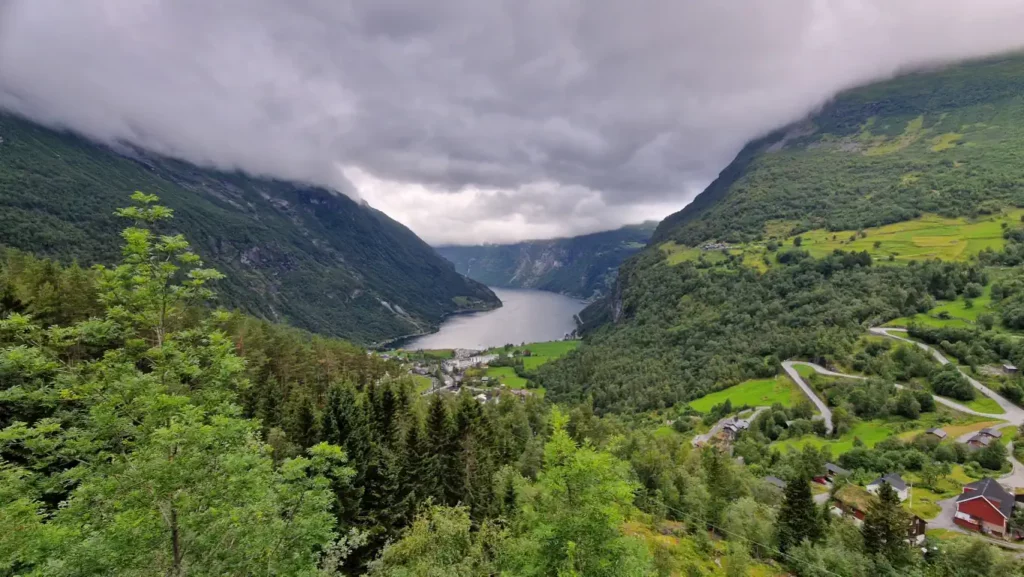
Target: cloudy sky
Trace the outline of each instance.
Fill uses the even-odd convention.
[[[323,184],[365,200],[403,222],[431,243],[499,242],[584,233],[662,216],[679,209],[716,175],[748,139],[809,113],[839,90],[914,65],[992,53],[1024,45],[1024,2],[1018,0],[7,0],[0,0],[0,107],[106,141],[123,140],[201,164]]]

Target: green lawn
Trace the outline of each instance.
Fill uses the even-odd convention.
[[[839,455],[848,451],[853,448],[855,438],[859,438],[866,446],[870,447],[887,438],[896,434],[892,423],[880,420],[858,422],[845,434],[837,439],[829,440],[813,435],[808,435],[795,439],[789,439],[775,443],[776,447],[783,451],[789,448],[798,450],[807,445],[818,447],[826,446],[830,448],[833,455]],[[925,430],[930,427],[924,426],[919,430]]]
[[[969,402],[964,402],[951,399],[955,402],[958,402],[973,410],[990,414],[996,414],[996,415],[1005,413],[1004,409],[995,401],[988,397],[978,393],[975,399]]]
[[[523,366],[527,371],[531,371],[544,364],[561,357],[576,349],[580,345],[580,340],[562,340],[545,342],[531,343],[506,349],[502,347],[490,349],[488,353],[499,354],[506,354],[510,352],[522,353],[528,350],[531,356],[523,356]]]
[[[859,421],[847,433],[836,439],[826,439],[813,435],[807,435],[794,439],[788,439],[774,443],[774,446],[784,451],[789,448],[798,450],[807,444],[817,447],[828,446],[833,454],[837,456],[852,449],[855,438],[859,438],[866,446],[870,447],[887,438],[897,435],[902,439],[910,439],[930,428],[940,426],[937,422],[939,415],[935,413],[924,413],[919,420],[913,422],[911,429],[897,432],[897,428],[904,428],[906,421],[893,420],[889,421],[885,420]],[[978,421],[973,417],[965,417],[956,425],[941,425],[951,438],[970,431],[975,431],[1000,421]]]
[[[802,398],[802,393],[791,380],[784,376],[780,376],[773,379],[764,379],[750,380],[722,390],[711,393],[691,402],[690,406],[698,412],[707,413],[714,406],[722,403],[729,399],[735,407],[746,405],[753,406],[761,406],[779,403],[785,406],[791,406]]]
[[[412,375],[412,379],[415,385],[415,389],[417,393],[422,393],[430,389],[433,382],[431,378],[426,376],[418,375]]]
[[[801,364],[792,365],[796,371],[805,381],[809,379],[814,375],[817,374],[814,368],[807,365]]]
[[[910,498],[904,504],[904,508],[910,511],[923,519],[928,520],[935,518],[940,513],[941,509],[937,502],[948,497],[936,493],[928,489],[915,486],[910,488]]]
[[[518,389],[526,387],[528,381],[517,375],[512,367],[491,367],[486,370],[485,376],[496,379],[501,383],[508,387]]]

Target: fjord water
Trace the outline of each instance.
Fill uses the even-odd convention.
[[[413,339],[400,345],[406,349],[428,349],[461,348],[481,349],[511,343],[536,342],[558,340],[576,328],[574,316],[583,309],[586,302],[547,291],[519,289],[502,289],[490,287],[503,303],[501,308],[484,312],[454,315],[443,322],[438,332]]]

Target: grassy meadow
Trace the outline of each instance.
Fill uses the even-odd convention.
[[[691,402],[690,406],[695,410],[702,413],[707,413],[715,406],[730,400],[733,406],[765,406],[777,403],[787,406],[792,406],[803,397],[802,393],[790,379],[784,376],[779,376],[772,379],[760,379],[750,380],[719,391],[714,392]]]
[[[892,262],[897,263],[936,258],[949,261],[962,261],[988,248],[998,251],[1004,247],[1003,227],[1020,223],[1024,210],[1017,209],[977,219],[949,218],[931,214],[912,220],[861,230],[830,231],[823,229],[812,230],[796,235],[790,234],[796,223],[785,221],[772,221],[765,226],[765,237],[775,238],[780,250],[792,247],[797,236],[801,238],[801,248],[816,257],[826,256],[836,250],[859,252],[866,251],[880,264]],[[732,245],[728,248],[708,251],[670,241],[659,245],[669,265],[702,260],[713,265],[728,260],[729,256],[740,257],[744,264],[763,270],[774,261],[774,254],[769,253],[766,241]]]

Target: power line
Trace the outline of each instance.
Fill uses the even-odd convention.
[[[713,524],[693,518],[691,513],[686,513],[671,506],[665,505],[666,508],[675,512],[692,521],[701,522],[719,532],[745,540],[749,544],[758,545],[771,552],[777,553],[793,561],[801,563],[808,567],[816,569],[830,575],[837,577],[844,577],[824,567],[820,566],[816,566],[806,561],[798,559],[789,554],[769,545],[755,541],[744,535],[737,534],[726,530]]]

